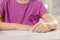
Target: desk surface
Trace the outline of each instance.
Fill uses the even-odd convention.
[[[0,40],[43,40],[47,39],[45,40],[52,39],[50,40],[56,39],[60,39],[60,27],[58,30],[46,33],[33,33],[29,31],[20,31],[12,30],[4,31],[0,31]]]
[[[43,39],[41,40],[46,39],[60,39],[60,30],[58,30],[46,33],[33,33],[29,31],[19,31],[13,30],[9,30],[7,31],[0,31],[0,40],[18,40],[16,39],[21,40],[29,40],[27,39],[32,40],[38,40]]]

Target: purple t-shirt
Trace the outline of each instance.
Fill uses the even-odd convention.
[[[34,0],[30,0],[30,2],[26,4],[20,4],[17,2],[15,1],[17,0],[1,0],[0,3],[0,16],[3,16],[5,21],[5,22],[12,23],[16,23],[29,25],[33,25],[37,23],[42,16],[43,14],[47,13],[47,11],[42,2],[40,1]]]

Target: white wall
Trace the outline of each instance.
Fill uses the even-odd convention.
[[[48,3],[49,7],[49,11],[54,15],[60,15],[60,0],[42,0],[44,3]]]
[[[53,2],[53,9],[52,10],[55,15],[60,15],[60,0],[52,0]]]

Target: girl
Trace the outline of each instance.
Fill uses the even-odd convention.
[[[49,13],[46,9],[41,1],[35,0],[1,0],[0,3],[0,30],[29,30],[33,32],[36,32],[34,31],[39,32],[47,32],[53,30],[51,29],[56,29],[57,25],[57,21],[53,18],[51,14],[49,14]],[[38,20],[42,18],[46,23],[41,22]]]

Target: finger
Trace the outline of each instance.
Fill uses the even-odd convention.
[[[41,33],[41,29],[40,29],[37,31],[35,32]]]
[[[45,29],[41,28],[36,31],[40,33],[46,32]]]
[[[43,24],[39,24],[39,28],[38,26],[35,31],[44,30],[44,25]]]
[[[43,27],[44,29],[44,25],[41,23],[37,24],[40,26],[36,27],[35,31],[39,32],[39,30],[43,29],[44,31]]]
[[[35,24],[31,30],[33,33],[35,30],[39,25],[39,23]]]
[[[45,32],[47,30],[44,28],[45,27],[41,25],[34,30],[37,32]]]
[[[45,32],[45,29],[43,28],[41,28],[36,31],[43,33],[41,32]]]
[[[41,28],[36,31],[39,32],[43,33],[49,31],[45,28],[43,27],[39,27]]]
[[[42,28],[41,31],[43,33],[51,31],[50,30],[46,28]]]
[[[45,25],[41,24],[39,26],[41,27],[37,27],[36,30],[38,32],[49,32],[51,30],[44,24]]]
[[[41,27],[39,25],[35,30],[37,33],[40,28],[41,30]]]

